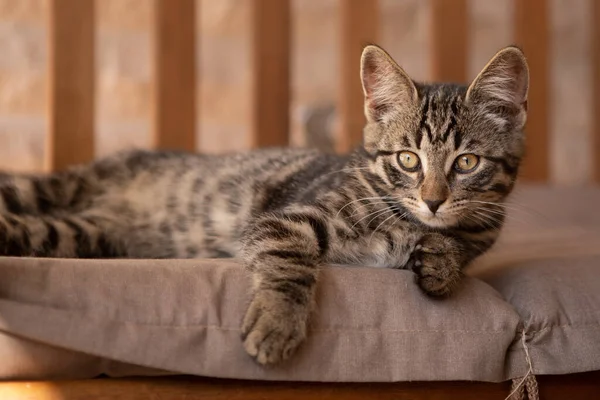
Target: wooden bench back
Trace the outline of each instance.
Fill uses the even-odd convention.
[[[48,169],[61,169],[69,165],[92,160],[94,153],[94,0],[50,0],[50,125],[46,165]],[[196,12],[197,2],[193,0],[154,0],[154,53],[155,89],[153,95],[153,146],[157,148],[195,150],[197,137],[196,76]],[[287,145],[289,132],[291,0],[250,0],[252,9],[252,64],[252,123],[249,131],[252,147]],[[530,110],[527,128],[528,136],[527,156],[522,175],[526,180],[547,181],[549,177],[549,107],[550,103],[549,60],[549,0],[514,0],[515,43],[523,48],[528,57],[531,69]],[[338,87],[337,105],[340,115],[339,129],[335,136],[337,150],[345,152],[360,142],[364,122],[362,93],[356,67],[362,47],[367,43],[378,42],[378,0],[339,0],[340,24],[339,56],[341,60]],[[469,43],[468,0],[431,0],[431,80],[466,81]],[[592,22],[593,86],[594,121],[591,148],[595,181],[600,184],[600,27]],[[592,21],[600,21],[600,2],[593,1]]]

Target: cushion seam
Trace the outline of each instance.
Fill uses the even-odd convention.
[[[446,329],[416,330],[408,329],[404,330],[400,329],[388,330],[383,330],[375,328],[355,329],[350,328],[336,329],[327,328],[319,329],[309,329],[309,332],[324,333],[358,332],[400,333],[441,333],[445,332],[460,333],[475,333],[498,334],[505,333],[508,331],[512,331],[512,329],[500,330],[468,330],[454,329],[450,330]],[[112,322],[144,326],[174,328],[176,329],[195,328],[202,328],[229,331],[241,331],[240,327],[230,327],[213,324],[190,324],[182,325],[158,324],[121,320],[116,319],[114,320],[105,320],[108,322]]]
[[[600,329],[600,323],[590,323],[588,324],[582,324],[574,325],[568,324],[556,325],[552,325],[542,328],[538,330],[529,331],[525,330],[529,334],[538,334],[550,330],[554,329],[567,328],[571,328],[579,330],[583,330],[588,329],[592,330],[596,329]]]

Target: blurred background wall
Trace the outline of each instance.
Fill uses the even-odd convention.
[[[152,82],[152,0],[98,0],[97,5],[97,87],[96,156],[133,146],[149,147]],[[47,14],[47,0],[0,0],[0,169],[38,171],[42,169],[46,120]],[[200,150],[211,153],[248,148],[245,134],[250,118],[250,78],[248,65],[250,58],[250,9],[248,0],[198,0],[198,29],[200,54],[198,62]],[[591,182],[591,161],[587,150],[592,122],[589,17],[592,0],[551,0],[551,90],[553,94],[550,119],[551,133],[551,180],[555,183],[573,185]],[[338,27],[337,0],[293,0],[292,125],[292,144],[329,147],[327,134],[332,118],[331,108],[336,94]],[[380,42],[415,79],[427,80],[429,76],[428,17],[428,0],[380,0]],[[471,35],[469,76],[473,78],[497,49],[512,42],[512,0],[470,0]],[[356,60],[357,79],[360,60]]]

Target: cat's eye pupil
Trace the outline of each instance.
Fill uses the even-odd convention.
[[[417,155],[411,152],[405,151],[399,153],[398,157],[399,163],[403,169],[408,170],[406,171],[412,172],[416,171],[419,166],[419,159]]]
[[[473,154],[466,154],[458,157],[455,163],[456,169],[461,172],[469,172],[475,169],[479,162],[479,157]]]

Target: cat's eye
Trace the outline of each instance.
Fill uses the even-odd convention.
[[[465,173],[473,171],[477,167],[479,163],[479,157],[473,154],[463,154],[458,157],[455,161],[454,167],[458,172]]]
[[[401,167],[407,171],[412,172],[417,171],[420,166],[420,162],[419,158],[415,153],[407,151],[403,151],[398,154],[398,161]]]

